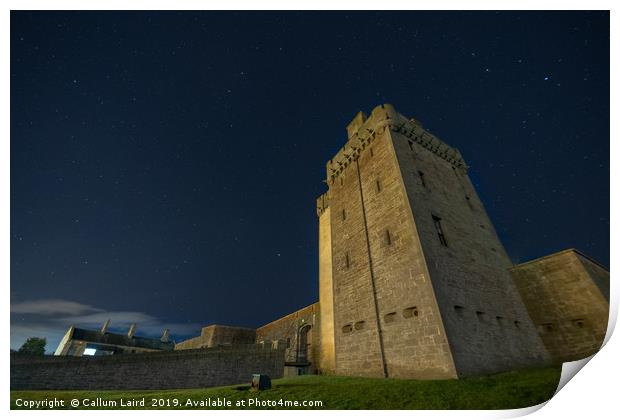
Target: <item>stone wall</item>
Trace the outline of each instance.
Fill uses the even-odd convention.
[[[248,345],[243,346],[203,349],[92,357],[52,356],[39,357],[11,354],[10,365],[10,385],[12,390],[132,390],[198,388],[246,383],[250,383],[252,374],[261,373],[276,379],[283,376],[284,362],[284,349],[271,346]]]
[[[332,264],[331,219],[331,212],[328,201],[328,194],[324,194],[320,199],[317,208],[319,219],[319,288],[320,310],[320,344],[319,370],[324,374],[334,373],[336,360],[335,351],[334,306]]]
[[[289,364],[297,363],[302,365],[306,362],[310,362],[310,366],[306,373],[313,373],[317,371],[318,365],[320,342],[320,327],[319,304],[315,303],[256,329],[256,339],[258,344],[263,343],[267,345],[278,340],[286,346],[285,357],[285,362]]]
[[[202,328],[200,336],[186,340],[175,345],[175,350],[182,350],[214,347],[219,346],[226,346],[250,344],[255,343],[256,331],[253,329],[220,325],[211,325]]]
[[[398,157],[399,165],[426,263],[459,377],[497,372],[549,363],[549,356],[535,330],[508,271],[512,264],[476,191],[467,174],[466,166],[458,167],[417,142],[416,137],[425,136],[430,143],[440,142],[418,126],[413,126],[413,131],[398,130],[391,131],[392,144]],[[443,233],[444,245],[441,240],[439,230]]]
[[[570,249],[518,265],[510,270],[520,293],[545,345],[556,363],[582,359],[596,353],[602,345],[606,333],[609,314],[609,272],[602,266],[576,250]]]

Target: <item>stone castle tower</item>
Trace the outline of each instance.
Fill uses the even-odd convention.
[[[317,200],[317,212],[319,217],[320,363],[321,371],[344,375],[432,379],[451,378],[496,372],[548,363],[549,356],[519,296],[508,270],[512,265],[467,174],[468,168],[459,152],[423,129],[421,124],[398,113],[389,104],[375,107],[368,119],[361,111],[347,127],[348,142],[327,165],[328,191]]]

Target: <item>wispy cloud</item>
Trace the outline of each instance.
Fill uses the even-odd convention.
[[[137,335],[148,337],[159,337],[167,327],[170,331],[172,337],[183,338],[199,334],[201,325],[193,323],[182,324],[174,323],[167,323],[154,316],[143,312],[121,311],[109,311],[86,304],[78,302],[59,299],[48,299],[17,302],[11,304],[11,348],[18,349],[27,338],[35,336],[47,338],[46,352],[53,352],[67,329],[71,325],[84,328],[97,329],[107,320],[111,321],[110,330],[120,332],[126,330],[130,324],[134,323],[138,324]]]
[[[76,302],[58,299],[48,299],[46,300],[34,300],[15,303],[11,303],[11,313],[20,314],[51,315],[77,315],[92,312],[98,312],[102,310],[92,306],[83,304]]]
[[[113,325],[128,325],[132,323],[148,324],[159,323],[157,318],[141,312],[108,312],[104,311],[102,312],[92,313],[59,318],[59,320],[66,324],[87,326],[100,325],[104,322],[109,319]]]

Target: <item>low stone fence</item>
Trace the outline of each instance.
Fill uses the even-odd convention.
[[[10,384],[12,390],[138,390],[198,388],[246,383],[250,383],[253,374],[258,373],[269,375],[272,379],[282,377],[284,370],[284,346],[241,345],[232,347],[217,347],[195,350],[166,351],[158,352],[91,357],[55,356],[29,356],[13,353],[10,360]]]

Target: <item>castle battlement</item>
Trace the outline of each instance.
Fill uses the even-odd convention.
[[[425,130],[420,122],[412,118],[408,118],[397,112],[391,104],[384,104],[374,108],[369,118],[361,110],[347,127],[348,139],[346,143],[326,165],[327,179],[328,184],[332,184],[345,168],[358,157],[361,152],[373,141],[377,134],[383,133],[387,126],[395,132],[399,133],[445,160],[454,166],[466,170],[468,168],[459,151],[445,143],[436,136]]]
[[[323,194],[317,198],[317,206],[316,208],[317,212],[317,216],[320,217],[329,206],[329,191],[328,191]]]

